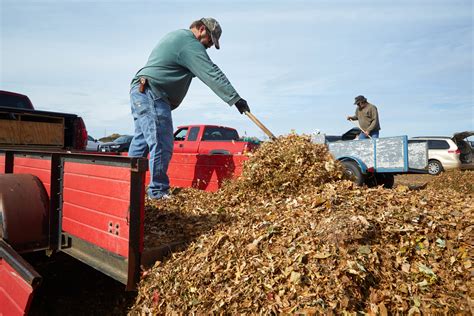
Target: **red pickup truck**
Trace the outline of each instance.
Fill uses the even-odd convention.
[[[192,187],[209,191],[216,191],[225,179],[232,178],[241,174],[243,161],[247,160],[246,152],[250,152],[258,147],[257,143],[241,140],[238,133],[235,129],[228,127],[213,125],[188,125],[184,126],[179,126],[174,135],[175,138],[173,156],[168,171],[171,187]]]

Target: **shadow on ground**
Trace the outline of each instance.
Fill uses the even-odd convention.
[[[133,304],[136,294],[135,292],[125,292],[125,286],[102,273],[63,253],[58,253],[49,258],[41,254],[35,254],[25,257],[43,278],[43,282],[37,289],[28,315],[126,315],[128,310]]]

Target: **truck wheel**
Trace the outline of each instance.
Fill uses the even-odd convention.
[[[436,175],[440,174],[443,170],[442,164],[439,161],[435,160],[429,160],[428,165],[428,173],[432,175]]]
[[[345,168],[345,172],[344,172],[346,179],[353,181],[356,185],[361,186],[364,184],[364,177],[358,165],[354,161],[350,161],[346,160],[341,163],[343,164]]]

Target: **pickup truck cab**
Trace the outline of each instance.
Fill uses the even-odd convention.
[[[257,145],[249,142],[240,140],[237,130],[229,127],[213,125],[187,125],[185,126],[179,126],[174,135],[174,153],[185,153],[208,154],[212,155],[217,154],[225,155],[240,154],[256,149]]]
[[[28,96],[21,94],[13,92],[8,91],[0,90],[0,106],[3,107],[8,107],[22,109],[34,110],[34,107]]]

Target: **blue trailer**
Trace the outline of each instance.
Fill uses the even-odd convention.
[[[326,144],[334,157],[341,162],[346,168],[346,173],[356,184],[361,185],[365,184],[369,186],[382,185],[388,188],[392,187],[394,183],[394,175],[398,174],[419,173],[427,173],[428,159],[428,152],[427,143],[423,141],[409,141],[407,136],[400,136],[372,139],[341,141],[330,142],[325,134],[318,134],[313,137],[314,142]]]

